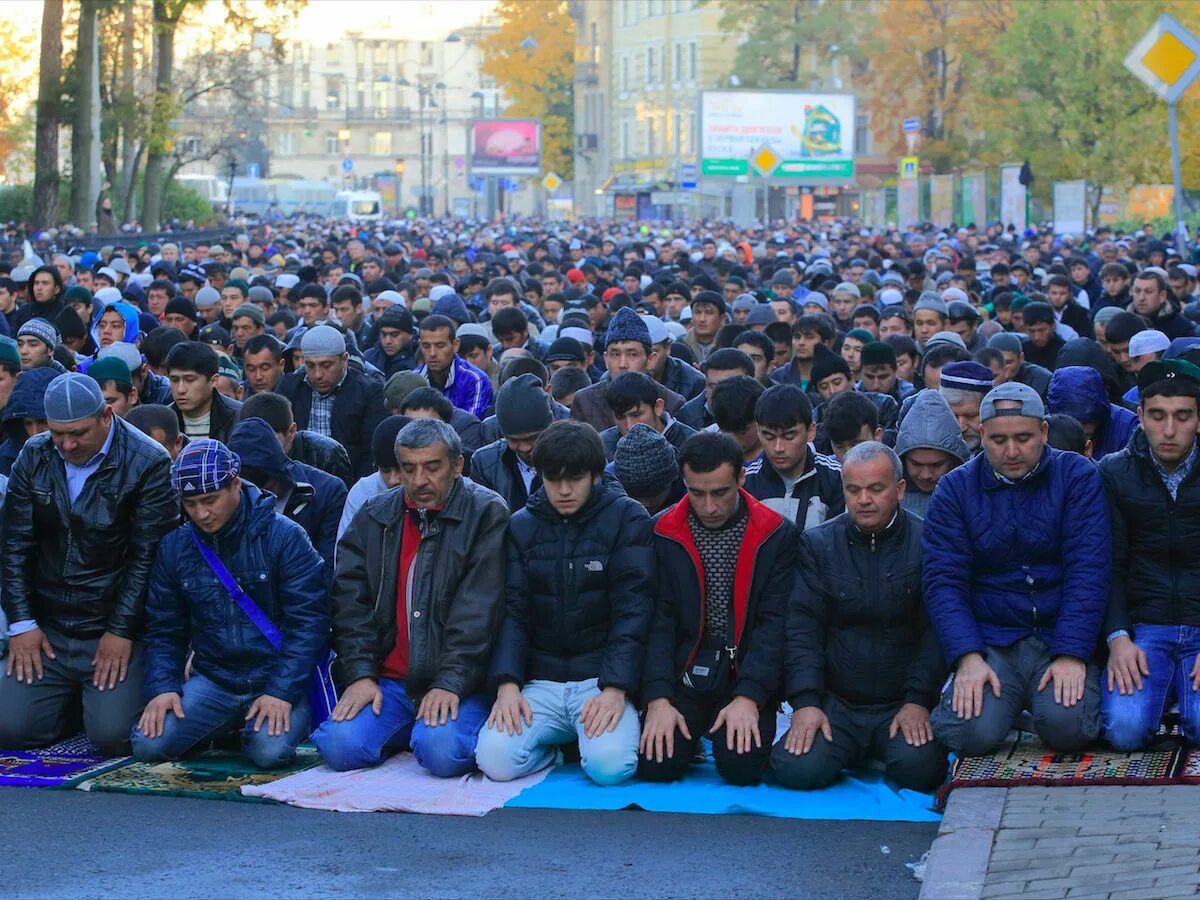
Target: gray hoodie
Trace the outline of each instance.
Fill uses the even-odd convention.
[[[961,431],[956,418],[944,398],[937,391],[928,389],[920,392],[914,397],[911,407],[900,426],[894,449],[903,461],[905,454],[914,449],[933,449],[945,452],[956,458],[960,464],[969,461],[971,454],[961,435]],[[907,512],[924,517],[931,495],[919,492],[913,483],[909,481],[901,505]]]

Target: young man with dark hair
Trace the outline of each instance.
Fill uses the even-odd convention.
[[[277,388],[284,374],[283,355],[283,346],[271,335],[262,334],[247,339],[242,351],[242,361],[244,373],[243,386],[247,397],[260,393],[271,392]]]
[[[239,413],[239,421],[251,418],[259,418],[267,422],[271,427],[288,458],[305,464],[337,478],[349,487],[353,482],[353,474],[349,455],[344,447],[332,438],[298,428],[294,418],[291,402],[284,396],[271,392],[253,395],[244,402]]]
[[[711,407],[713,394],[717,385],[723,381],[742,375],[753,377],[756,368],[750,357],[740,350],[732,348],[723,348],[713,352],[703,366],[705,381],[705,391],[690,400],[679,409],[677,417],[680,421],[697,431],[710,427],[715,421]]]
[[[142,404],[129,411],[125,419],[127,423],[137,428],[165,449],[174,461],[187,443],[186,437],[180,433],[177,415],[168,407],[155,404]]]
[[[491,319],[492,331],[497,343],[493,350],[496,355],[513,348],[524,348],[536,359],[540,361],[544,359],[547,349],[545,345],[529,337],[529,323],[523,311],[518,308],[510,307],[497,311]]]
[[[836,330],[831,319],[824,314],[809,314],[798,317],[792,329],[792,361],[787,365],[776,368],[770,373],[771,380],[777,383],[794,384],[811,395],[816,395],[815,385],[810,382],[815,349],[818,344],[831,345],[836,334]]]
[[[1028,361],[1052,371],[1057,367],[1057,356],[1065,341],[1057,332],[1055,312],[1049,303],[1036,301],[1025,305],[1022,311],[1024,326],[1028,339],[1025,343],[1024,354]]]
[[[497,394],[495,418],[501,437],[476,451],[471,460],[471,478],[477,483],[494,490],[503,497],[511,513],[523,508],[526,502],[542,485],[540,476],[532,461],[532,452],[537,440],[554,419],[550,401],[542,382],[536,374],[528,373],[507,379]]]
[[[719,330],[727,321],[725,299],[715,291],[704,290],[695,295],[691,301],[690,307],[692,314],[691,327],[683,342],[691,349],[697,362],[704,363],[711,352],[716,349],[716,337]]]
[[[606,400],[618,424],[600,433],[607,458],[612,461],[619,441],[636,424],[645,424],[664,436],[673,447],[680,449],[685,441],[697,431],[666,414],[663,401],[659,396],[654,380],[647,373],[627,372],[612,380],[606,395]]]
[[[824,449],[824,443],[828,442],[830,452],[840,462],[851,448],[867,441],[882,441],[884,431],[880,426],[877,406],[871,399],[862,393],[851,391],[834,396],[825,407],[821,422],[824,440],[818,442],[818,449]]]
[[[480,418],[487,415],[494,401],[493,389],[487,374],[458,356],[459,342],[456,336],[457,325],[450,318],[440,315],[429,315],[421,321],[419,332],[421,351],[424,362],[415,371],[426,378],[432,386],[440,390],[453,405]]]
[[[1126,448],[1107,456],[1098,464],[1106,489],[1113,530],[1113,575],[1103,631],[1109,648],[1107,679],[1102,678],[1101,711],[1104,736],[1118,751],[1139,751],[1155,740],[1164,710],[1177,702],[1184,739],[1191,747],[1200,744],[1200,651],[1193,624],[1200,601],[1200,570],[1195,563],[1194,538],[1200,531],[1200,484],[1197,480],[1197,432],[1200,427],[1200,370],[1188,361],[1177,359],[1148,363],[1139,374],[1139,417],[1141,426]]]
[[[134,757],[143,763],[176,760],[204,749],[215,735],[240,731],[242,750],[256,767],[268,769],[287,765],[310,730],[311,714],[307,692],[314,668],[327,651],[330,620],[324,565],[298,527],[277,512],[275,499],[241,478],[238,456],[216,440],[202,439],[189,445],[172,466],[172,481],[190,521],[166,536],[158,548],[146,606],[145,649],[145,693],[150,699],[132,735]],[[214,574],[205,550],[231,573],[260,569],[260,577],[237,583],[283,636],[278,647],[236,608],[234,599]]]
[[[484,774],[496,781],[510,781],[553,764],[559,744],[578,741],[583,771],[598,785],[618,784],[632,776],[637,768],[639,728],[637,713],[627,697],[636,693],[641,682],[644,647],[654,609],[651,522],[643,506],[627,496],[604,470],[606,463],[600,437],[586,424],[569,420],[552,423],[535,442],[532,458],[544,484],[510,520],[504,612],[491,663],[489,682],[498,691],[488,722],[479,739],[475,760]]]
[[[753,376],[757,379],[767,388],[771,387],[773,383],[769,377],[774,357],[774,345],[771,339],[764,333],[753,331],[744,331],[735,338],[731,345],[733,349],[743,352],[750,358],[754,366]]]
[[[224,396],[216,388],[219,360],[217,353],[208,345],[195,342],[176,344],[167,355],[165,367],[172,391],[171,407],[177,412],[181,430],[189,439],[210,438],[226,442],[237,420],[242,403]]]
[[[812,405],[807,395],[795,385],[774,385],[759,397],[754,408],[755,423],[762,448],[762,464],[747,472],[745,488],[749,494],[803,530],[820,524],[840,514],[844,508],[840,471],[837,459],[817,453],[813,441],[815,434]]]
[[[377,342],[364,353],[364,360],[384,373],[385,380],[397,372],[415,369],[419,365],[418,348],[413,335],[415,322],[412,313],[402,306],[396,305],[386,310],[374,323],[377,337]]]
[[[571,408],[571,418],[587,423],[600,432],[615,425],[615,419],[604,398],[611,380],[625,372],[653,372],[657,359],[657,352],[652,344],[648,325],[632,309],[622,308],[612,317],[607,330],[604,356],[608,377],[576,393]],[[677,416],[685,401],[682,396],[659,384],[658,390],[666,411]]]
[[[796,582],[795,558],[796,528],[743,489],[742,451],[728,435],[704,433],[690,437],[681,454],[682,476],[687,489],[686,497],[657,519],[653,537],[658,576],[653,624],[647,648],[640,695],[646,706],[638,769],[642,779],[671,782],[684,776],[702,736],[710,736],[717,770],[724,780],[737,785],[757,784],[767,767],[775,732],[775,711],[781,689],[783,628],[786,606]]]
[[[713,391],[712,406],[715,429],[734,438],[743,451],[743,461],[748,473],[756,470],[762,463],[762,449],[754,417],[755,404],[765,390],[762,384],[749,375],[740,375],[719,383]]]

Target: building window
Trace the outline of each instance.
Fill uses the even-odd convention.
[[[672,80],[677,83],[681,80],[683,72],[683,44],[678,42],[674,44],[674,58],[672,70]]]
[[[682,114],[679,110],[675,110],[673,114],[673,130],[672,141],[674,153],[678,155],[681,150]]]
[[[432,66],[434,63],[434,57],[433,44],[430,42],[421,42],[419,46],[420,58],[420,65],[425,66]]]
[[[630,75],[629,68],[629,56],[622,56],[620,62],[620,78],[621,90],[625,91],[629,90]]]
[[[309,81],[306,80],[301,83],[301,106],[307,111],[310,107],[311,92],[310,90],[311,86]]]
[[[289,156],[293,155],[295,151],[294,144],[294,134],[290,131],[282,131],[275,134],[275,144],[274,153],[279,156]]]
[[[697,76],[697,44],[693,41],[689,46],[688,79],[694,81]]]
[[[184,156],[195,156],[200,155],[202,148],[201,138],[197,137],[187,137],[182,140],[181,145],[181,149]]]
[[[622,120],[620,132],[620,158],[624,160],[628,159],[630,155],[630,123]]]
[[[645,81],[648,86],[656,83],[656,49],[653,47],[648,47],[646,53],[646,76]]]
[[[681,135],[681,155],[689,156],[694,153],[693,138],[695,131],[695,125],[696,115],[694,111],[688,111],[686,119],[686,124]]]
[[[328,155],[336,155],[339,151],[339,141],[336,133],[327,133],[325,136],[325,153]]]
[[[341,109],[342,96],[343,92],[343,80],[341,76],[326,76],[326,87],[325,110],[337,110]]]
[[[869,117],[865,114],[857,114],[855,118],[855,155],[870,155],[870,140]]]
[[[656,146],[655,120],[653,116],[648,116],[646,120],[646,131],[645,136],[646,140],[645,151],[645,156],[652,157],[656,154],[655,144]]]
[[[376,156],[390,156],[392,153],[392,133],[389,131],[377,131],[371,136],[369,154]]]

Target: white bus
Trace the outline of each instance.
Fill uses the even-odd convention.
[[[225,207],[228,197],[228,187],[227,182],[213,175],[193,174],[177,174],[174,180],[178,183],[197,192],[217,210]]]

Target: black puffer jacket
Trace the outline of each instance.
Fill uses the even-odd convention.
[[[1200,511],[1200,465],[1193,468],[1172,499],[1153,462],[1147,436],[1139,429],[1124,449],[1106,456],[1099,465],[1108,498],[1112,527],[1113,573],[1103,636],[1120,629],[1131,630],[1132,623],[1200,626]]]
[[[87,480],[74,505],[70,502],[63,463],[47,432],[28,439],[12,470],[4,512],[3,544],[4,610],[10,623],[33,619],[76,638],[93,639],[105,632],[133,640],[140,636],[151,567],[160,539],[179,522],[179,501],[170,481],[171,460],[161,446],[114,415],[112,445],[99,467]]]
[[[557,514],[542,488],[510,519],[505,614],[492,660],[490,681],[493,687],[510,681],[520,685],[532,680],[571,682],[598,677],[600,688],[615,687],[633,694],[641,676],[644,649],[653,610],[654,559],[651,544],[651,522],[643,506],[625,495],[616,479],[605,475],[581,510],[569,519]]]
[[[796,527],[743,490],[742,501],[748,507],[746,529],[736,566],[733,605],[735,655],[732,694],[750,698],[761,706],[777,702],[781,695],[783,622],[789,598],[796,585],[795,556],[798,534]],[[688,523],[689,503],[687,496],[656,519],[654,543],[658,570],[656,606],[643,681],[642,702],[674,697],[675,689],[701,646],[705,613],[700,557]]]
[[[940,648],[923,605],[921,580],[921,520],[900,509],[891,525],[875,537],[862,533],[845,513],[803,534],[799,547],[800,585],[788,610],[786,642],[787,697],[794,708],[821,705],[822,695],[827,691],[854,705],[915,703],[930,709],[937,701],[945,671]]]

